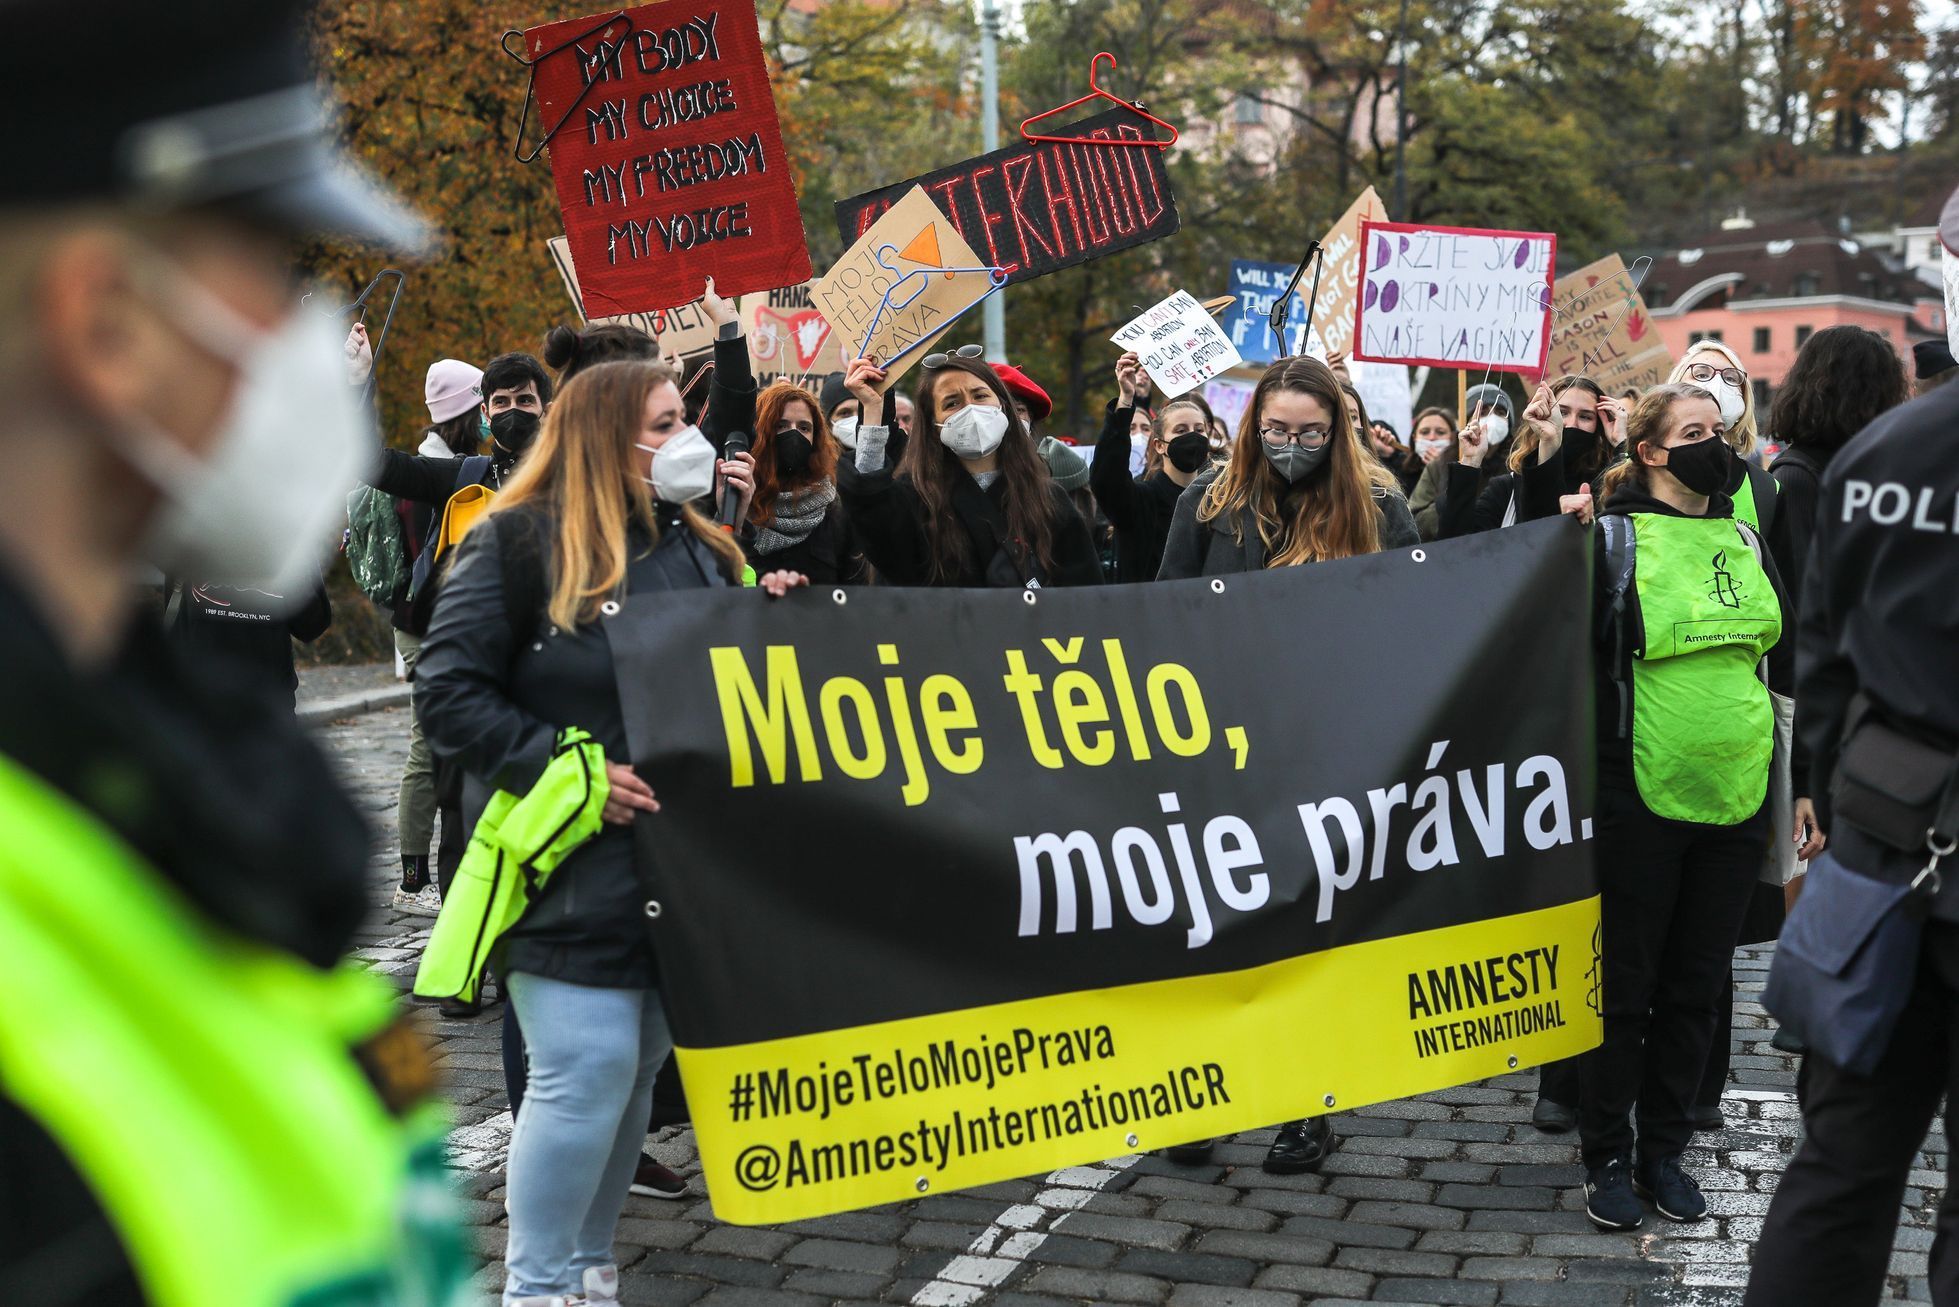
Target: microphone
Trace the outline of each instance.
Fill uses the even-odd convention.
[[[721,529],[733,533],[736,529],[736,521],[739,509],[740,493],[734,485],[725,483],[717,523]],[[737,454],[748,452],[750,447],[748,433],[736,431],[728,434],[724,441],[723,460],[733,460]]]

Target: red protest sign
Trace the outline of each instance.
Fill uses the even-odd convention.
[[[813,271],[761,46],[753,0],[665,0],[626,10],[608,22],[601,14],[543,25],[524,32],[540,120],[549,129],[552,172],[587,315],[606,317],[677,307],[698,298],[708,276],[725,297],[804,283]]]

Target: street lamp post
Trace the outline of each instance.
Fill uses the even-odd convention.
[[[990,153],[999,148],[1000,142],[997,38],[999,34],[1001,14],[993,0],[982,0],[980,13],[982,84],[982,114],[983,152]],[[1004,306],[1001,291],[996,291],[983,301],[983,341],[985,356],[991,362],[1004,362]]]

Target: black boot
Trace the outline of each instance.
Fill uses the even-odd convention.
[[[1296,1174],[1316,1172],[1334,1149],[1336,1140],[1329,1118],[1322,1117],[1293,1122],[1282,1126],[1262,1165],[1266,1172],[1276,1174]]]
[[[1203,1166],[1211,1162],[1215,1139],[1203,1139],[1162,1149],[1162,1155],[1173,1164],[1187,1166]]]

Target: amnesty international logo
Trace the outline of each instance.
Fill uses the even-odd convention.
[[[1592,936],[1592,964],[1583,977],[1588,983],[1585,997],[1587,1005],[1593,1013],[1602,1015],[1601,1000],[1602,970],[1602,924],[1595,926]]]
[[[1714,569],[1709,597],[1725,606],[1738,609],[1744,596],[1725,566],[1726,555],[1724,549],[1714,555],[1712,560]]]

